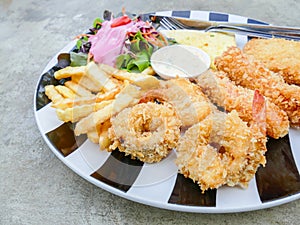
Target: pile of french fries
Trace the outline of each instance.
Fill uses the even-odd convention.
[[[74,131],[75,135],[87,134],[87,136],[91,141],[100,145],[100,149],[107,150],[111,142],[108,135],[108,129],[111,127],[110,118],[118,113],[125,108],[137,104],[140,98],[145,91],[159,86],[159,80],[154,76],[154,72],[151,67],[148,68],[141,73],[130,73],[126,71],[120,70],[104,64],[98,64],[92,61],[85,66],[75,67],[67,67],[55,72],[54,77],[58,80],[68,78],[64,85],[49,85],[45,86],[45,93],[52,102],[51,106],[55,108],[58,118],[62,121],[76,123]]]

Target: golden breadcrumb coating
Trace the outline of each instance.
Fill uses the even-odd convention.
[[[202,88],[202,90],[209,98],[213,102],[219,106],[223,107],[226,111],[230,111],[235,110],[237,111],[241,119],[249,123],[253,120],[252,113],[252,106],[254,91],[240,86],[235,85],[227,76],[225,72],[219,71],[215,71],[209,70],[198,77],[196,81],[198,85]],[[266,97],[266,113],[267,131],[267,135],[274,138],[279,138],[284,136],[288,133],[289,127],[289,122],[287,114],[276,105],[269,101]]]
[[[275,73],[266,68],[262,63],[243,53],[239,48],[235,47],[231,47],[220,57],[216,58],[215,62],[218,69],[227,73],[228,77],[238,85],[254,90],[259,90],[262,94],[270,99],[274,103],[287,113],[290,121],[291,126],[300,127],[300,87],[296,85],[290,85],[284,82],[283,78],[277,73]]]
[[[242,121],[235,110],[227,114],[214,109],[214,113],[209,116],[205,119],[189,128],[184,135],[180,138],[177,150],[177,157],[176,162],[180,173],[198,183],[202,191],[217,188],[226,184],[230,186],[240,185],[242,187],[247,187],[249,182],[253,177],[259,165],[265,165],[266,138],[261,132],[247,126],[247,123]]]
[[[300,42],[296,41],[282,39],[276,38],[270,39],[252,39],[245,45],[243,50],[245,54],[253,56],[256,59],[262,62],[266,67],[272,71],[280,73],[283,77],[286,82],[290,84],[296,84],[300,85]]]
[[[180,121],[177,116],[175,111],[171,105],[167,104],[158,104],[150,102],[135,105],[135,106],[122,110],[122,111],[110,120],[112,125],[109,131],[109,138],[111,139],[112,143],[109,148],[111,150],[120,149],[118,150],[132,156],[132,158],[137,158],[144,162],[150,163],[157,162],[165,158],[172,149],[176,147],[180,134]]]
[[[212,189],[217,188],[224,184],[227,176],[227,171],[224,163],[222,163],[221,155],[218,154],[218,150],[211,145],[209,145],[210,132],[211,132],[213,126],[213,122],[210,117],[203,121],[194,125],[187,130],[182,138],[180,138],[178,146],[176,150],[177,154],[176,164],[177,164],[180,173],[198,183],[200,187],[203,192],[208,189]]]
[[[204,94],[198,85],[191,83],[188,79],[180,78],[172,79],[161,83],[162,87],[159,89],[155,89],[150,91],[145,94],[141,100],[142,102],[153,101],[153,99],[156,99],[168,102],[174,107],[182,123],[182,127],[186,128],[191,126],[196,123],[202,120],[208,115],[210,114],[211,110],[210,102]]]

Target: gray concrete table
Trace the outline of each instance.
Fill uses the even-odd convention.
[[[99,188],[81,178],[62,163],[50,150],[42,138],[36,124],[33,111],[33,98],[36,85],[40,74],[49,60],[76,35],[86,31],[91,24],[95,17],[102,15],[103,10],[108,9],[118,13],[124,5],[128,11],[139,13],[168,10],[204,10],[225,12],[263,20],[270,23],[282,25],[299,26],[300,22],[299,14],[300,4],[294,0],[273,0],[263,1],[255,0],[251,1],[245,0],[241,1],[227,0],[223,1],[189,0],[163,1],[159,0],[145,1],[95,0],[87,1],[71,0],[67,1],[27,0],[18,1],[10,0],[1,0],[0,5],[0,151],[0,224],[298,224],[300,220],[300,200],[280,206],[268,209],[251,212],[226,214],[196,214],[170,211],[147,206],[121,198]]]

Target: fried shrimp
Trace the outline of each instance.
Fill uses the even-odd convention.
[[[201,90],[198,86],[192,83],[187,79],[182,78],[179,78],[161,82],[161,87],[158,89],[154,89],[148,92],[141,98],[140,102],[156,101],[155,100],[171,103],[175,109],[182,123],[182,127],[186,128],[191,126],[196,123],[202,120],[211,113],[211,104],[208,99]]]
[[[120,152],[125,152],[126,155],[131,155],[132,159],[137,158],[142,161],[149,163],[158,162],[168,155],[171,150],[176,147],[180,134],[180,122],[173,107],[169,104],[158,104],[150,102],[135,105],[135,106],[122,110],[122,111],[110,120],[112,125],[109,131],[109,137],[112,142],[108,150],[114,150],[118,148]]]
[[[177,150],[177,157],[176,162],[180,173],[198,183],[202,191],[217,188],[223,185],[233,186],[237,185],[246,188],[260,165],[264,165],[266,161],[264,155],[266,151],[265,120],[265,105],[263,97],[255,91],[253,105],[253,113],[257,114],[253,118],[255,121],[249,126],[239,118],[238,113],[234,110],[228,114],[216,110],[205,119],[189,128],[184,135],[180,138]]]
[[[252,39],[248,42],[246,44],[243,49],[244,53],[252,56],[256,59],[262,62],[266,67],[275,72],[279,72],[287,83],[300,85],[300,42],[296,41],[275,38],[269,39]]]
[[[254,90],[256,89],[260,91],[263,95],[269,98],[272,102],[278,106],[287,113],[291,126],[300,127],[300,87],[296,85],[290,85],[284,82],[283,78],[278,74],[273,72],[268,69],[260,62],[255,60],[250,56],[248,56],[236,47],[231,47],[220,57],[216,58],[215,62],[218,69],[227,73],[228,77],[237,84]]]
[[[223,162],[221,156],[216,148],[209,144],[210,134],[213,127],[213,122],[210,116],[204,120],[194,125],[187,130],[182,138],[180,138],[179,143],[176,150],[177,154],[176,164],[177,164],[180,173],[198,183],[203,192],[209,188],[213,189],[219,187],[225,183],[227,174],[226,166]]]
[[[209,98],[214,103],[228,111],[236,110],[238,113],[241,119],[249,123],[253,120],[252,111],[252,102],[254,94],[254,91],[240,86],[235,85],[227,76],[225,72],[219,71],[214,71],[210,70],[198,77],[196,81],[198,85],[202,88],[202,90]],[[288,117],[285,111],[281,110],[278,106],[271,102],[266,98],[266,113],[267,131],[267,135],[276,139],[284,136],[288,133],[289,127],[289,122]]]
[[[251,144],[252,145],[246,159],[247,163],[245,168],[240,172],[235,174],[235,178],[227,181],[228,185],[231,186],[237,184],[241,185],[243,187],[247,187],[250,180],[254,177],[257,170],[260,165],[265,166],[266,162],[265,154],[267,150],[266,145],[267,141],[266,134],[267,129],[266,118],[267,113],[266,108],[266,103],[264,97],[256,90],[254,93],[253,101],[253,105],[252,109],[253,119],[251,122],[250,127],[253,135]]]

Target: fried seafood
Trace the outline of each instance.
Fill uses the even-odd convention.
[[[254,93],[254,91],[240,86],[236,86],[227,76],[226,73],[219,71],[215,71],[209,70],[197,78],[196,83],[201,87],[203,92],[209,97],[211,101],[228,111],[236,110],[238,113],[241,119],[249,123],[253,120],[252,111],[252,104]],[[286,113],[273,103],[266,98],[266,115],[267,131],[267,135],[274,138],[279,138],[284,136],[288,133],[289,127],[289,121]]]
[[[180,122],[173,107],[169,104],[158,104],[150,102],[146,103],[141,103],[129,108],[124,109],[114,117],[111,118],[111,122],[112,126],[109,130],[109,137],[112,142],[108,150],[113,150],[118,149],[133,158],[137,158],[142,161],[149,163],[158,162],[168,155],[171,150],[176,147],[180,134]]]
[[[187,130],[184,135],[179,141],[176,151],[177,155],[176,163],[178,167],[180,173],[198,183],[203,192],[210,188],[212,189],[217,188],[224,184],[226,180],[227,173],[225,165],[222,160],[221,156],[216,148],[209,144],[210,133],[213,127],[213,122],[210,116],[204,120],[194,125]]]
[[[141,91],[139,87],[136,86],[131,84],[127,84],[115,97],[110,103],[99,109],[95,108],[96,110],[92,112],[87,116],[81,119],[76,125],[74,131],[75,135],[78,135],[86,133],[92,130],[97,126],[105,121],[109,119],[114,115],[115,115],[127,107],[133,106],[134,105],[138,103],[139,99],[143,92]]]
[[[245,121],[244,123],[240,118],[235,110],[227,114],[216,110],[204,120],[190,127],[180,139],[177,148],[177,157],[176,162],[180,173],[198,183],[203,192],[208,189],[214,189],[226,184],[230,186],[240,185],[242,187],[246,188],[260,165],[264,165],[266,161],[264,155],[266,150],[265,121],[265,113],[264,98],[255,91],[253,110],[256,115],[253,119],[256,120],[251,123],[250,128]]]
[[[296,41],[274,38],[270,39],[252,39],[245,45],[243,50],[245,54],[253,56],[256,59],[260,61],[270,70],[275,72],[279,72],[287,83],[300,85],[300,42]]]
[[[159,101],[165,101],[171,104],[175,109],[182,123],[182,127],[186,128],[204,119],[211,111],[211,104],[208,99],[201,90],[198,86],[192,83],[188,79],[180,78],[169,80],[161,83],[161,87],[158,89],[154,89],[147,92],[142,98],[139,102],[145,102],[152,101],[156,99]]]
[[[266,118],[267,113],[266,108],[266,104],[264,96],[262,95],[256,90],[254,93],[253,101],[253,105],[252,109],[253,119],[250,125],[251,130],[253,136],[251,142],[252,146],[246,159],[247,163],[245,169],[234,175],[239,180],[229,180],[227,185],[231,186],[232,182],[237,182],[243,187],[247,187],[250,180],[254,177],[257,170],[260,165],[264,166],[266,162],[265,154],[267,150],[266,144],[267,142],[266,133],[267,129]]]
[[[300,87],[296,85],[290,85],[284,82],[283,78],[278,74],[273,72],[268,69],[260,62],[255,60],[251,57],[244,54],[241,50],[236,47],[231,47],[220,57],[216,58],[215,62],[218,69],[227,73],[228,77],[237,84],[254,90],[259,90],[262,94],[270,99],[274,103],[287,113],[291,126],[300,127]]]

